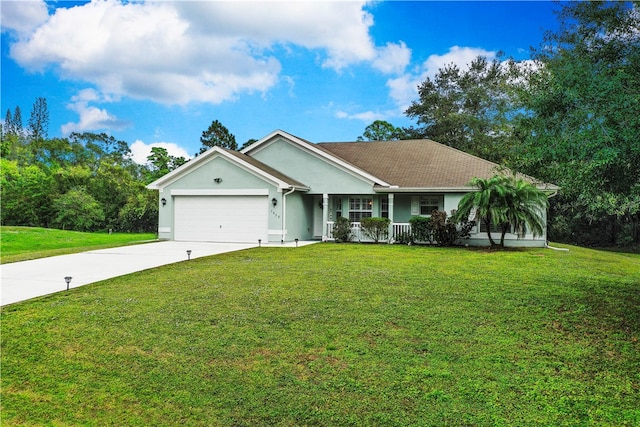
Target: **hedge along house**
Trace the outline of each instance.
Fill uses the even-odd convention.
[[[429,216],[434,209],[451,213],[465,194],[475,190],[466,185],[473,177],[488,178],[498,173],[499,165],[429,140],[377,141],[315,144],[282,131],[277,130],[239,152],[215,147],[147,186],[159,192],[159,238],[172,240],[224,242],[279,242],[316,239],[331,240],[334,221],[341,216],[349,218],[357,238],[362,238],[359,232],[360,219],[367,217],[385,217],[390,219],[390,240],[410,230],[409,220],[414,216]],[[511,246],[545,246],[546,235],[534,237],[525,230],[521,235],[510,233],[506,235],[505,244]],[[468,243],[472,245],[489,245],[484,225],[475,225]],[[548,184],[536,183],[537,187],[553,193],[559,188]],[[494,237],[499,238],[500,233],[496,228]]]

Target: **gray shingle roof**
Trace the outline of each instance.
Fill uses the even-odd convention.
[[[321,143],[317,145],[334,155],[355,166],[393,185],[403,188],[464,188],[473,177],[488,178],[494,175],[500,171],[500,166],[494,163],[430,140],[378,141],[334,143]],[[533,183],[540,184],[535,179],[522,175],[520,176]]]

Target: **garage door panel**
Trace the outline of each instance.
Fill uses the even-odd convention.
[[[178,196],[175,203],[175,240],[192,241],[235,242],[255,242],[259,239],[266,241],[268,237],[268,198],[264,196]]]

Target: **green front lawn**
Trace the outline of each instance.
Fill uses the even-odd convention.
[[[541,249],[500,251],[328,243],[295,248],[259,248],[178,263],[2,308],[2,425],[140,425],[256,426],[261,425],[472,425],[490,426],[511,425],[640,425],[640,256],[573,248],[568,253]]]
[[[0,256],[1,263],[7,263],[92,250],[127,245],[156,239],[156,235],[152,233],[137,234],[133,233],[88,233],[41,228],[25,227],[1,226],[0,231]]]

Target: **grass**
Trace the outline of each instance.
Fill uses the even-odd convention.
[[[487,426],[558,425],[639,426],[640,422],[640,257],[570,247],[569,253],[540,249],[498,251],[328,243],[295,248],[258,248],[179,263],[122,277],[2,308],[2,426],[85,425],[285,426],[302,425],[461,425]]]
[[[39,258],[80,252],[91,250],[127,245],[156,239],[155,234],[151,233],[138,234],[134,233],[86,233],[42,228],[1,226],[0,231],[0,263],[9,263]]]

